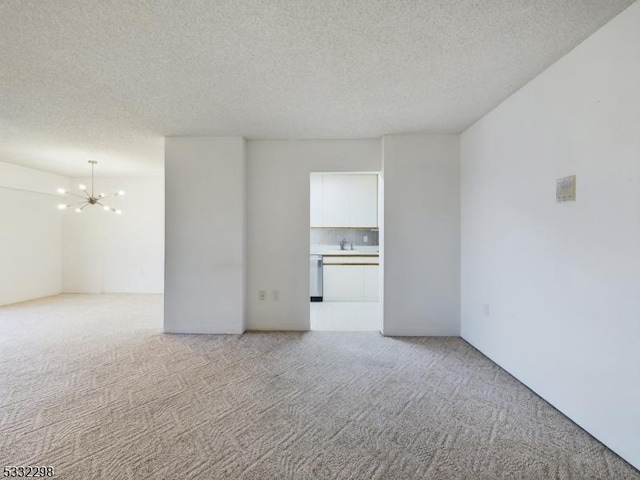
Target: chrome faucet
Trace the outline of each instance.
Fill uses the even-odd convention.
[[[348,243],[349,243],[350,247],[350,250],[353,250],[353,243],[352,243],[347,242],[346,238],[344,238],[339,242],[340,246],[340,249],[343,250],[347,250],[347,248],[345,248],[347,244]]]

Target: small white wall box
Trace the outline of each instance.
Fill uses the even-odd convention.
[[[556,198],[557,202],[576,201],[576,175],[571,176],[564,177],[556,180]]]

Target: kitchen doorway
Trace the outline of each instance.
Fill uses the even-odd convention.
[[[310,312],[310,330],[335,331],[382,331],[382,267],[383,187],[381,175],[377,172],[315,172],[310,174],[310,233],[309,238]]]

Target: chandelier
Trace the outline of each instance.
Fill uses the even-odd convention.
[[[95,195],[94,190],[94,167],[98,162],[94,160],[89,160],[88,163],[91,164],[91,187],[90,194],[85,184],[81,184],[77,187],[83,192],[83,195],[72,193],[62,188],[58,188],[57,192],[61,194],[68,195],[82,199],[82,201],[68,204],[59,204],[57,209],[64,210],[75,206],[75,212],[80,213],[89,205],[97,205],[102,206],[105,211],[110,211],[121,215],[121,210],[104,205],[101,201],[109,196],[102,193]],[[126,192],[119,190],[111,196],[124,196]]]

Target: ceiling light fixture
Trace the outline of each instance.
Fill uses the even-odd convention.
[[[57,209],[64,210],[74,206],[77,213],[81,213],[86,206],[91,205],[101,205],[105,211],[110,211],[121,215],[121,210],[104,205],[101,201],[108,196],[103,193],[96,195],[94,193],[94,167],[98,162],[94,160],[89,160],[88,163],[91,164],[91,189],[89,194],[87,187],[83,184],[81,184],[77,187],[85,194],[83,195],[72,193],[62,188],[57,189],[58,193],[77,197],[82,199],[82,201],[68,204],[59,204]],[[119,190],[111,196],[124,196],[126,192]]]

